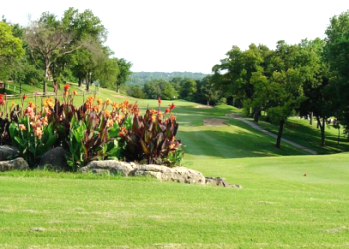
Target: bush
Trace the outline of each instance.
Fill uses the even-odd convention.
[[[69,92],[69,85],[65,85],[62,104],[55,96],[54,103],[52,98],[46,98],[40,110],[31,101],[25,109],[23,105],[26,95],[23,96],[22,104],[17,106],[11,105],[9,113],[11,118],[7,118],[7,112],[2,112],[6,117],[0,120],[0,130],[4,136],[0,143],[12,145],[18,148],[22,155],[32,167],[38,164],[43,154],[54,147],[61,146],[69,153],[68,164],[75,170],[93,160],[118,159],[124,159],[128,161],[134,161],[161,164],[172,166],[180,164],[182,158],[181,141],[174,139],[178,128],[175,116],[172,114],[173,104],[166,108],[164,113],[160,111],[160,98],[158,111],[152,110],[147,110],[144,116],[141,115],[137,103],[131,104],[127,100],[121,103],[114,103],[110,100],[97,99],[93,96],[89,96],[84,104],[78,108],[73,104],[76,91]],[[6,102],[0,98],[0,105],[7,109]]]

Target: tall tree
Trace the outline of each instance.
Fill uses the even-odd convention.
[[[67,54],[73,53],[83,45],[81,43],[77,43],[74,39],[74,32],[65,30],[58,19],[57,21],[56,16],[48,12],[42,14],[40,19],[36,21],[32,21],[26,30],[25,35],[25,40],[29,47],[31,55],[36,65],[43,68],[45,72],[45,76],[46,80],[54,78],[51,68],[56,61],[60,58]]]
[[[325,59],[329,62],[331,71],[333,72],[333,77],[331,77],[331,84],[333,87],[333,94],[332,98],[338,100],[339,103],[337,112],[341,122],[345,126],[347,134],[349,131],[349,69],[348,71],[349,65],[349,11],[346,11],[337,16],[335,16],[330,19],[330,23],[325,32],[326,36],[325,41],[326,41],[325,52]]]
[[[117,61],[119,69],[119,73],[116,80],[115,84],[117,92],[119,92],[119,90],[120,86],[125,84],[129,77],[132,73],[131,71],[132,63],[128,61],[127,61],[123,58],[118,58]]]

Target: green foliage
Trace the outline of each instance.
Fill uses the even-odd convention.
[[[128,87],[127,91],[127,95],[129,95],[129,96],[137,98],[142,99],[146,97],[142,89],[143,88],[141,88],[137,85],[132,85]]]
[[[20,152],[22,157],[32,166],[36,165],[40,160],[43,154],[52,148],[55,143],[57,139],[57,135],[54,130],[53,124],[43,125],[40,120],[36,121],[31,121],[28,115],[26,115],[17,122],[12,122],[9,127],[9,130],[12,141],[12,145],[17,148]]]
[[[132,73],[126,83],[128,85],[137,85],[141,87],[145,85],[146,82],[152,81],[160,79],[173,83],[178,82],[178,83],[184,79],[188,79],[201,80],[207,75],[202,73],[182,72],[170,72],[172,73],[164,72],[132,72]],[[177,92],[180,89],[176,87],[176,84],[173,84]]]
[[[190,101],[194,101],[196,92],[197,92],[197,84],[195,80],[191,80],[187,79],[182,84],[182,86],[180,90],[180,97],[183,99]]]
[[[149,164],[155,163],[156,164],[164,164],[171,166],[179,165],[182,159],[183,153],[180,140],[174,140],[178,129],[178,124],[175,118],[168,109],[168,118],[165,118],[160,111],[160,103],[158,111],[146,109],[147,110],[144,116],[139,115],[135,115],[133,121],[132,129],[126,133],[125,138],[127,144],[124,154],[125,152],[126,157],[131,159],[134,161],[145,162]]]
[[[11,26],[4,22],[0,22],[0,80],[1,80],[6,82],[10,77],[13,70],[14,65],[24,54],[24,50],[22,47],[22,40],[19,38],[14,36],[12,32],[12,26]]]
[[[8,57],[21,58],[24,54],[24,50],[22,47],[22,40],[14,36],[13,35],[11,26],[3,22],[0,22],[0,59],[3,58]]]
[[[179,96],[177,92],[171,83],[161,79],[157,79],[159,80],[150,81],[145,84],[143,88],[144,93],[148,99],[155,99],[162,98],[160,99],[170,100],[175,99]]]
[[[129,77],[132,73],[131,71],[132,63],[128,61],[127,62],[124,58],[120,58],[116,60],[119,68],[119,73],[117,77],[116,83],[116,87],[117,91],[119,90],[120,86],[125,84]]]
[[[72,118],[70,126],[70,131],[68,136],[69,140],[68,146],[70,154],[71,155],[67,163],[75,170],[81,166],[85,165],[89,162],[94,160],[115,159],[119,159],[121,155],[121,147],[119,144],[120,137],[119,136],[119,130],[120,130],[118,122],[114,122],[112,127],[107,127],[107,119],[103,117],[102,112],[98,114],[94,112],[90,112],[84,119],[78,120],[76,116]]]
[[[326,41],[326,45],[324,49],[325,58],[328,63],[333,74],[330,80],[331,85],[329,90],[330,94],[330,99],[335,105],[334,109],[336,114],[346,129],[347,133],[349,132],[349,94],[348,90],[349,84],[349,70],[348,72],[349,62],[349,11],[346,11],[337,16],[332,17],[328,26],[325,32],[326,36],[325,41]]]

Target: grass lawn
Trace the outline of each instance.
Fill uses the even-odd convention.
[[[274,148],[274,139],[254,130],[242,122],[224,117],[226,113],[239,112],[235,108],[224,105],[210,109],[195,109],[196,104],[185,101],[175,101],[177,115],[180,126],[178,136],[186,146],[184,166],[198,170],[206,176],[218,176],[226,178],[227,182],[242,185],[243,189],[229,189],[210,186],[190,185],[166,182],[160,182],[147,178],[126,178],[105,175],[101,176],[40,171],[16,172],[0,172],[0,248],[182,248],[239,248],[243,249],[276,248],[349,248],[349,153],[330,155],[308,156],[302,151],[284,144],[281,150]],[[127,98],[105,89],[100,89],[100,97],[119,102]],[[226,119],[226,126],[218,127],[203,126],[203,121],[209,118]],[[300,123],[293,129],[287,127],[285,134],[300,141],[301,136],[297,133],[306,126]],[[157,100],[137,100],[129,98],[131,102],[136,100],[142,108],[157,108]],[[318,131],[314,129],[314,133],[302,135],[307,137],[316,136]],[[165,107],[173,101],[163,101],[161,106]],[[75,102],[82,103],[82,98],[78,97]],[[337,151],[346,149],[345,145]]]
[[[0,204],[0,248],[7,248],[345,248],[349,247],[349,196],[348,168],[349,153],[325,156],[305,156],[232,159],[188,161],[190,167],[202,171],[205,175],[226,177],[228,182],[242,184],[245,188],[241,190],[203,186],[161,182],[140,178],[99,177],[43,172],[15,172],[1,173]],[[307,172],[307,177],[302,176]]]

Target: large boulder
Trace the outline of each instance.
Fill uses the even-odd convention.
[[[176,167],[170,168],[165,166],[157,165],[139,165],[135,171],[134,174],[136,176],[150,176],[162,181],[171,181],[183,183],[205,184],[205,178],[203,174],[197,171],[183,167]]]
[[[123,176],[127,176],[132,175],[131,172],[135,171],[136,165],[137,164],[132,163],[128,163],[115,160],[106,160],[104,161],[93,161],[87,164],[86,166],[79,169],[80,172],[104,173],[111,174],[120,174]]]
[[[61,171],[70,170],[70,167],[68,166],[66,157],[68,153],[61,147],[57,147],[55,148],[50,150],[45,153],[42,157],[38,166],[39,168],[43,168],[45,167],[48,169],[52,170]]]
[[[0,164],[0,171],[4,171],[19,170],[28,170],[29,168],[29,166],[27,162],[22,158],[16,158],[16,159],[8,161],[1,161]]]
[[[2,145],[1,147],[0,145],[0,161],[4,161],[14,159],[18,157],[20,153],[18,149],[14,147],[6,145]]]

